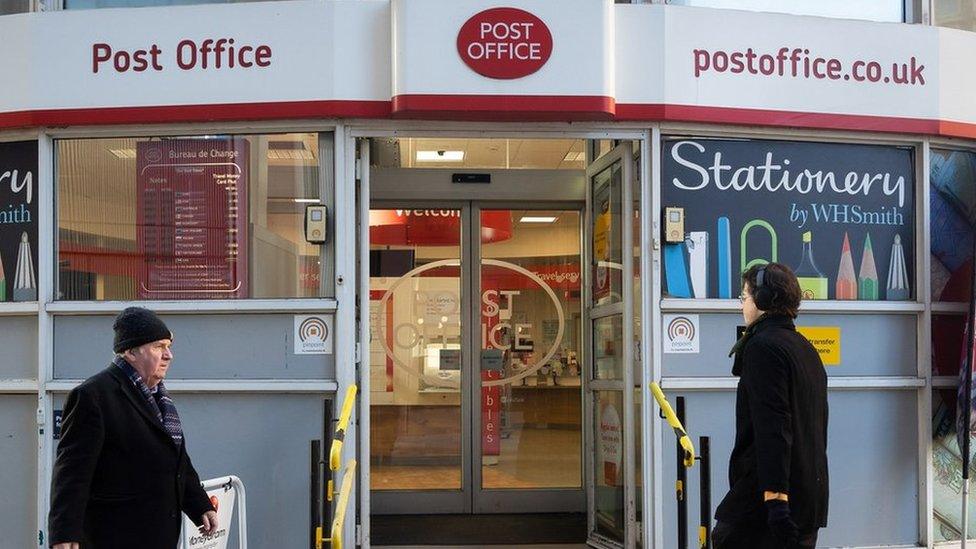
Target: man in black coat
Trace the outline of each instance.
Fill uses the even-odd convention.
[[[146,308],[130,307],[120,313],[114,321],[116,358],[108,368],[88,379],[69,393],[64,410],[62,432],[53,473],[49,533],[49,545],[56,549],[103,549],[111,548],[173,549],[178,545],[183,511],[199,526],[202,533],[211,533],[217,529],[216,514],[188,456],[178,413],[162,382],[172,359],[172,334],[160,318]]]
[[[797,314],[802,294],[796,277],[786,265],[771,264],[749,268],[743,275],[743,314],[748,328],[732,349],[735,359],[732,373],[740,377],[736,401],[736,434],[729,467],[730,491],[718,506],[713,537],[715,549],[785,549],[815,547],[819,528],[826,526],[828,506],[827,427],[828,411],[825,369],[817,351],[807,339],[796,331],[793,321]]]

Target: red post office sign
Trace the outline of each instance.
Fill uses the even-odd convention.
[[[553,49],[553,40],[549,29],[543,21],[531,13],[520,9],[504,7],[485,10],[467,20],[458,33],[457,46],[460,57],[472,70],[486,77],[498,79],[517,79],[535,73],[548,61]]]

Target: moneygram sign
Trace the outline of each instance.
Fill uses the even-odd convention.
[[[467,66],[479,74],[494,79],[518,79],[534,73],[545,65],[552,53],[553,43],[551,32],[545,23],[532,13],[516,8],[501,7],[485,10],[473,16],[465,22],[458,33],[457,42],[458,53]]]

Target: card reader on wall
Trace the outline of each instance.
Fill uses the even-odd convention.
[[[665,243],[674,244],[683,243],[685,239],[684,222],[684,208],[678,207],[666,207],[665,212],[665,221],[664,225],[665,231]]]
[[[326,242],[327,236],[327,206],[318,204],[307,204],[305,210],[305,221],[304,226],[305,238],[308,243],[315,244],[322,244]]]

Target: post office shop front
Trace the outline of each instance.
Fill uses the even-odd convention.
[[[561,543],[607,547],[672,547],[678,544],[676,443],[650,392],[655,381],[672,402],[682,398],[688,432],[710,438],[712,508],[728,487],[724,465],[732,445],[735,387],[728,353],[741,328],[740,275],[749,266],[777,260],[796,270],[806,297],[797,325],[820,351],[829,379],[831,506],[821,547],[927,547],[958,542],[962,526],[956,391],[972,267],[972,229],[976,214],[976,111],[969,100],[974,34],[929,24],[948,21],[944,3],[880,2],[877,9],[796,7],[793,14],[663,4],[617,4],[601,0],[442,3],[431,0],[291,1],[111,9],[67,1],[0,18],[0,73],[13,76],[0,90],[0,349],[0,459],[9,473],[0,476],[0,528],[11,547],[45,546],[50,477],[66,393],[111,360],[112,317],[136,303],[157,310],[175,333],[173,366],[166,381],[181,412],[192,457],[203,478],[238,475],[246,487],[249,547],[310,547],[340,501],[322,512],[328,481],[312,447],[330,440],[349,387],[358,387],[340,458],[345,469],[355,460],[342,539],[346,546]],[[699,463],[683,485],[690,514],[684,535],[698,540]]]

